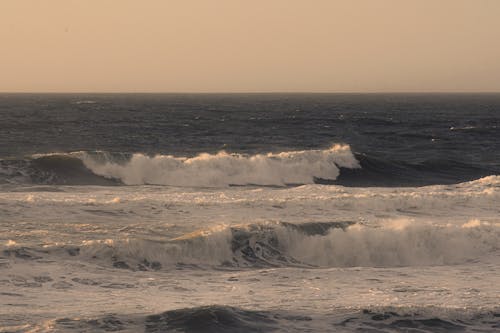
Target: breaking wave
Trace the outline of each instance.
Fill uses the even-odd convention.
[[[189,267],[199,268],[210,267],[245,268],[276,267],[386,267],[460,264],[486,256],[500,250],[500,225],[474,220],[462,225],[448,225],[416,224],[406,220],[393,220],[377,227],[371,227],[351,222],[324,222],[297,224],[285,223],[266,223],[219,227],[211,230],[201,230],[173,239],[162,241],[134,239],[94,241],[85,242],[79,246],[65,246],[53,248],[33,249],[11,246],[4,249],[4,256],[26,259],[36,259],[52,254],[60,254],[78,257],[85,260],[96,261],[119,268],[138,270],[153,270]]]
[[[224,152],[213,154],[204,153],[192,158],[159,155],[152,157],[141,154],[133,154],[127,162],[123,164],[107,161],[103,163],[87,155],[82,156],[83,164],[96,174],[107,178],[118,179],[128,185],[152,184],[159,185],[188,186],[200,186],[205,187],[235,185],[273,185],[280,186],[294,184],[312,184],[316,178],[335,180],[339,174],[339,168],[356,168],[360,166],[347,145],[335,145],[329,149],[318,150],[297,151],[251,155],[231,154]]]
[[[329,149],[323,150],[291,151],[287,152],[249,155],[221,152],[214,154],[204,153],[194,157],[178,157],[167,155],[148,156],[143,154],[127,154],[100,152],[78,152],[66,154],[52,154],[37,156],[32,160],[14,161],[1,161],[0,174],[10,179],[40,183],[78,185],[82,184],[103,185],[119,184],[132,185],[158,185],[212,187],[234,185],[263,185],[278,186],[314,183],[316,179],[335,180],[339,174],[339,168],[356,168],[360,166],[347,145],[335,145]]]
[[[478,179],[486,176],[499,174],[500,172],[492,167],[461,163],[450,160],[428,159],[417,164],[400,161],[392,161],[358,153],[353,153],[348,145],[336,145],[328,149],[280,152],[254,155],[221,152],[214,154],[203,153],[193,157],[179,157],[168,155],[159,155],[151,156],[140,153],[81,152],[35,155],[28,159],[18,160],[0,160],[0,183],[27,184],[98,185],[162,185],[196,187],[219,187],[235,185],[286,186],[318,183],[351,186],[420,186],[438,184],[453,184]]]

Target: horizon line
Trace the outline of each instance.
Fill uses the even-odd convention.
[[[467,91],[462,91],[212,91],[134,91],[0,91],[0,94],[81,94],[187,94],[207,94],[205,95],[214,94],[235,94],[233,95],[240,94],[500,94],[500,90],[496,91]]]

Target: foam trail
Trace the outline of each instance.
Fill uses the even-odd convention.
[[[320,150],[297,151],[250,155],[222,153],[212,154],[204,153],[192,158],[161,155],[151,157],[141,154],[134,154],[126,163],[121,163],[110,160],[105,161],[99,160],[88,154],[82,153],[81,158],[87,168],[96,174],[108,178],[118,179],[128,185],[152,184],[159,185],[211,187],[233,185],[270,185],[281,186],[289,184],[312,184],[316,178],[335,180],[339,174],[339,168],[359,168],[359,164],[353,155],[348,145],[334,145],[330,149]]]

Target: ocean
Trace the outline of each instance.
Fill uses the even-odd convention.
[[[0,94],[0,332],[496,332],[500,331],[500,94]]]

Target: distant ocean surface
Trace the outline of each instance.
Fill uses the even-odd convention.
[[[500,332],[500,94],[0,94],[0,332],[486,332]]]

